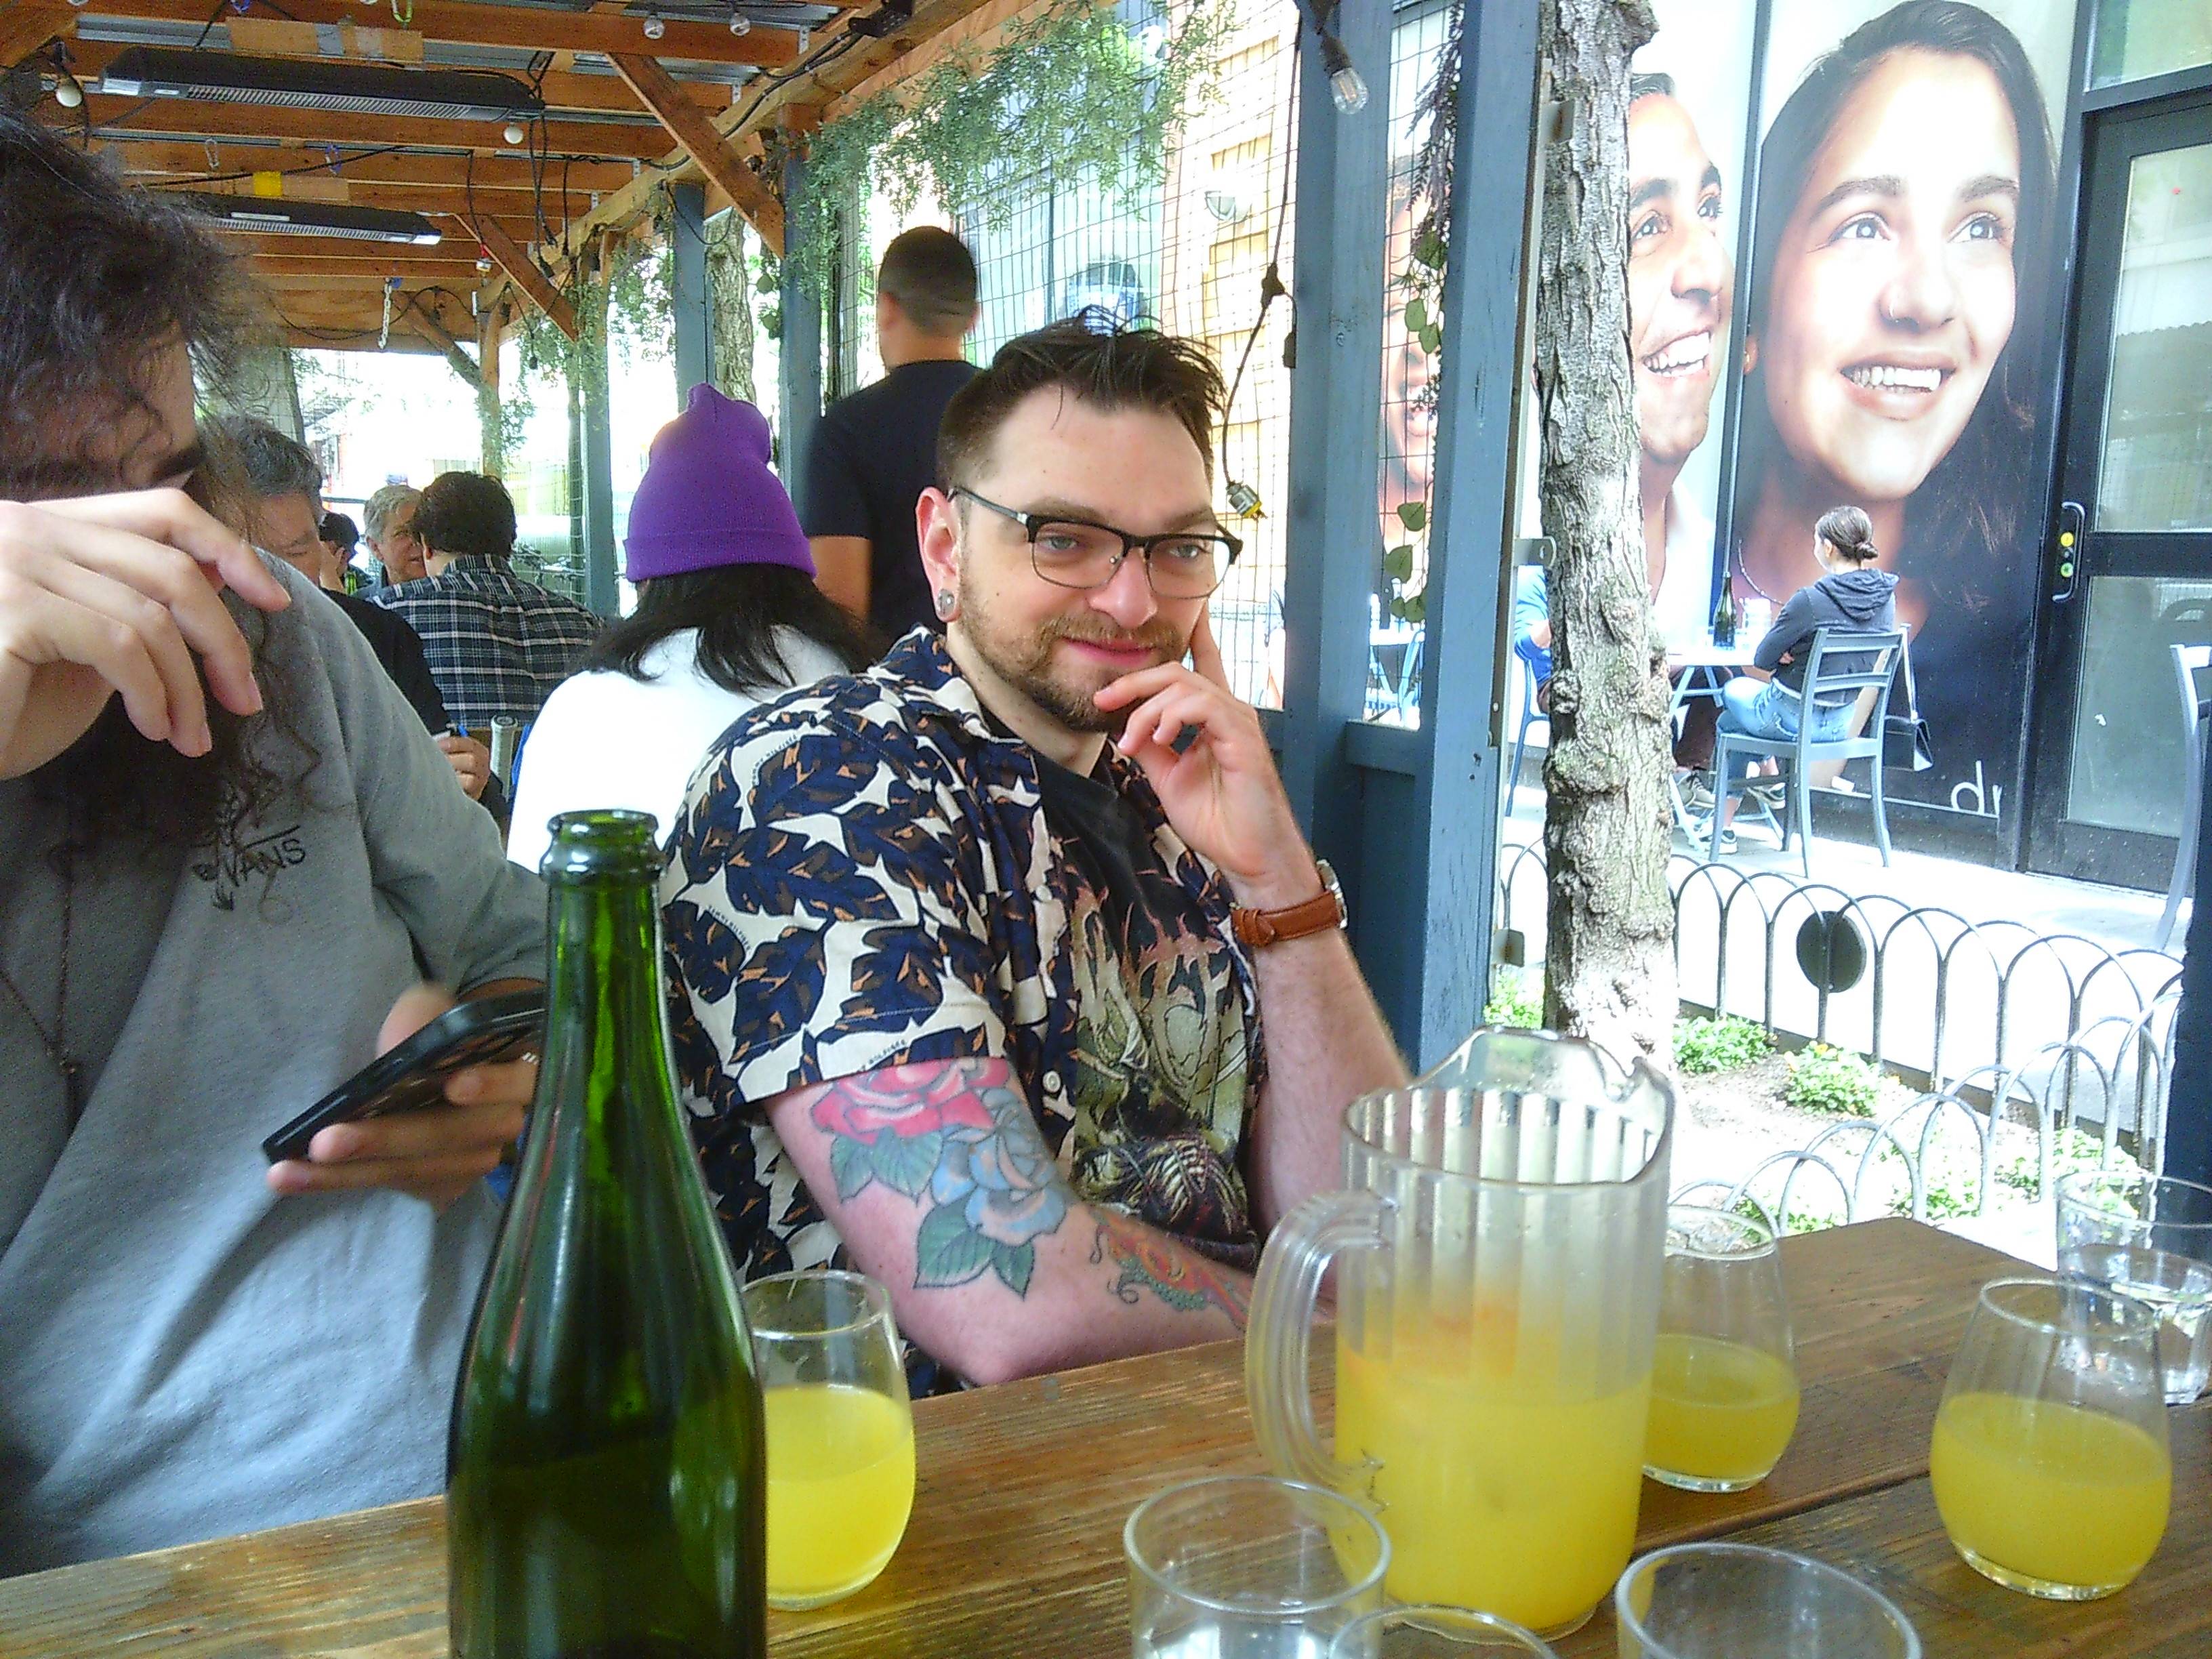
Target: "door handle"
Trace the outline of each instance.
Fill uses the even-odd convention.
[[[2056,538],[2057,558],[2056,568],[2057,584],[2050,596],[2052,604],[2066,604],[2072,599],[2077,588],[2080,561],[2084,550],[2082,543],[2086,530],[2086,512],[2080,503],[2065,501],[2060,506]]]

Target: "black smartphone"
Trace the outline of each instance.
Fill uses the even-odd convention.
[[[545,992],[542,988],[460,1003],[374,1060],[316,1103],[264,1139],[262,1149],[270,1163],[306,1157],[313,1136],[327,1125],[424,1108],[442,1101],[445,1081],[456,1072],[475,1065],[510,1061],[539,1044],[545,1023]]]

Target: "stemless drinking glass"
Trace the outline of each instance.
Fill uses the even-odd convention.
[[[1697,1492],[1735,1492],[1756,1485],[1771,1473],[1793,1435],[1800,1405],[1789,1318],[1774,1232],[1764,1223],[1720,1209],[1678,1204],[1669,1211],[1644,1472],[1662,1483]]]
[[[2075,1279],[2020,1279],[1994,1281],[1984,1288],[1945,1389],[1933,1430],[1930,1475],[1936,1505],[1951,1542],[1970,1565],[1996,1583],[2037,1596],[2075,1601],[2112,1594],[2133,1580],[2154,1553],[2168,1521],[2172,1460],[2157,1354],[2158,1316],[2142,1304],[2099,1285]]]
[[[2159,1342],[2166,1401],[2187,1404],[2203,1393],[2212,1369],[2212,1188],[2186,1181],[2108,1172],[2081,1172],[2062,1178],[2056,1189],[2059,1270],[2088,1278],[2148,1305],[2161,1319]]]
[[[884,1287],[858,1273],[818,1270],[768,1276],[745,1285],[742,1293],[763,1394],[768,1448],[767,1584],[769,1604],[782,1608],[815,1607],[852,1594],[872,1582],[896,1551],[907,1525],[916,1479],[913,1427],[901,1351]]]
[[[1226,1476],[1194,1480],[1157,1493],[1133,1510],[1125,1528],[1134,1659],[1325,1659],[1334,1637],[1358,1616],[1380,1607],[1390,1546],[1371,1514],[1352,1501],[1325,1489],[1266,1476]]]
[[[1330,1650],[1330,1659],[1558,1659],[1554,1649],[1522,1627],[1487,1613],[1432,1604],[1394,1607],[1360,1617],[1344,1629]]]
[[[1620,1659],[1759,1659],[1786,1655],[1789,1659],[1920,1659],[1921,1644],[1908,1620],[1887,1597],[1836,1567],[1801,1555],[1738,1543],[1698,1543],[1674,1547],[1646,1555],[1620,1577],[1614,1595]]]

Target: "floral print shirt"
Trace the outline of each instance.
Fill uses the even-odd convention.
[[[1008,1061],[1067,1187],[1085,1200],[1121,1209],[1214,1258],[1249,1268],[1259,1250],[1243,1168],[1250,1112],[1265,1074],[1256,987],[1230,923],[1231,897],[1220,874],[1176,836],[1141,771],[1109,746],[1094,778],[1112,787],[1150,837],[1137,905],[1113,901],[1089,857],[1047,823],[1034,752],[990,720],[936,635],[909,634],[877,668],[805,688],[743,716],[706,757],[676,827],[663,886],[677,1073],[740,1277],[843,1262],[842,1244],[789,1163],[760,1105],[790,1089],[912,1063],[989,1055]],[[875,1179],[936,1209],[958,1205],[1009,1284],[1065,1212],[1060,1187],[995,1166],[1006,1146],[965,1089],[872,1099],[850,1086],[823,1099],[841,1189],[853,1194]]]

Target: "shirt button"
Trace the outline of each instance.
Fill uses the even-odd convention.
[[[1062,1085],[1060,1076],[1055,1070],[1048,1070],[1041,1079],[1042,1087],[1048,1093],[1057,1093],[1060,1091]]]

